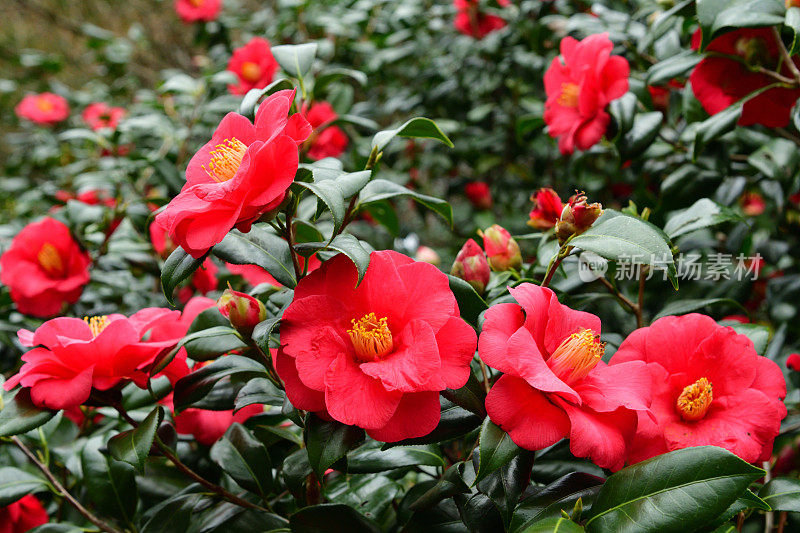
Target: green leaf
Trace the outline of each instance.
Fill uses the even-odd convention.
[[[403,446],[425,444],[439,443],[457,438],[472,432],[480,426],[483,418],[451,402],[444,398],[445,392],[444,390],[440,399],[441,413],[440,420],[436,428],[430,433],[422,437],[407,439],[394,443],[384,445],[385,450],[395,446]],[[481,416],[485,417],[485,413]]]
[[[485,405],[486,391],[483,385],[473,373],[471,373],[466,384],[462,387],[458,389],[446,389],[441,392],[442,396],[451,402],[475,414],[483,419],[486,415]]]
[[[354,474],[380,472],[386,470],[420,465],[441,466],[445,464],[437,446],[429,445],[427,446],[404,446],[396,447],[383,451],[378,449],[362,447],[348,454],[348,472]]]
[[[101,437],[93,437],[87,441],[80,454],[83,477],[83,484],[92,503],[102,514],[120,518],[127,523],[132,523],[138,502],[138,493],[134,468],[125,462],[115,461],[103,454],[100,450],[106,444]]]
[[[284,461],[282,467],[283,478],[287,487],[293,494],[298,495],[304,491],[307,476],[311,475],[313,472],[308,460],[308,455],[305,449],[301,448],[288,455]]]
[[[318,479],[322,479],[325,471],[348,452],[363,441],[365,437],[364,430],[355,426],[349,426],[333,420],[329,421],[322,418],[311,412],[307,417],[304,438],[310,464]]]
[[[284,71],[291,76],[298,78],[302,78],[310,69],[315,58],[318,46],[317,43],[304,43],[293,45],[281,45],[271,47],[271,51],[275,59]]]
[[[794,55],[800,52],[800,38],[798,38],[798,34],[800,34],[800,7],[790,7],[786,12],[784,21],[784,25],[792,30],[793,36],[791,45],[789,48],[790,55]]]
[[[164,416],[164,408],[158,405],[135,429],[125,431],[111,438],[108,443],[109,452],[114,459],[133,465],[139,473],[143,473],[145,462],[150,452],[158,428]]]
[[[204,495],[198,492],[203,489],[200,485],[195,483],[166,500],[158,503],[146,515],[147,519],[140,533],[172,533],[189,530],[189,524],[196,507],[204,500]]]
[[[741,217],[732,210],[726,207],[722,206],[707,198],[701,198],[688,208],[676,212],[671,215],[664,228],[664,232],[672,239],[702,228],[714,226],[727,221],[736,220],[741,220]]]
[[[655,268],[665,269],[676,290],[678,285],[676,269],[672,254],[670,241],[666,234],[654,225],[639,218],[606,209],[601,217],[585,232],[570,240],[569,244],[580,249],[593,252],[607,259],[617,261],[624,260],[636,264],[650,265]]]
[[[376,524],[348,506],[340,504],[322,504],[303,508],[290,517],[290,528],[293,533],[379,533],[380,529]]]
[[[771,509],[777,511],[800,512],[800,480],[791,478],[775,478],[768,482],[759,492],[759,497],[768,504]]]
[[[317,76],[314,82],[314,94],[319,100],[322,92],[329,84],[344,78],[350,78],[356,81],[359,85],[364,86],[369,82],[366,74],[358,70],[343,68],[332,68],[326,70]]]
[[[756,352],[760,355],[765,355],[771,332],[769,327],[763,325],[748,323],[743,324],[737,323],[730,326],[738,333],[747,336],[753,343]]]
[[[448,275],[450,288],[454,295],[458,304],[461,317],[474,326],[477,326],[479,315],[488,308],[488,305],[469,283],[461,279],[454,276]]]
[[[594,498],[605,480],[599,477],[582,472],[570,472],[522,501],[516,508],[509,528],[509,532],[516,533],[522,531],[529,525],[548,519],[557,518],[562,515],[562,511],[571,512],[579,498],[581,499],[584,513],[590,510]]]
[[[479,468],[476,476],[475,483],[479,482],[484,479],[487,475],[495,471],[506,464],[518,454],[521,449],[511,441],[509,435],[497,426],[487,417],[483,424],[480,434],[479,457]]]
[[[409,509],[416,511],[417,510],[432,507],[445,498],[449,498],[457,494],[469,493],[470,489],[464,481],[462,477],[464,466],[463,461],[452,465],[447,469],[437,483],[422,495],[410,504]]]
[[[677,532],[696,529],[709,522],[723,512],[746,490],[750,483],[763,476],[764,471],[745,462],[727,450],[711,446],[685,448],[655,457],[623,469],[609,477],[601,489],[591,511],[586,527],[588,532],[622,531],[632,532],[641,531]]]
[[[522,531],[524,533],[579,533],[585,531],[583,527],[564,517],[560,517],[558,518],[553,518],[532,524]]]
[[[520,496],[530,482],[532,468],[534,461],[534,452],[522,449],[518,449],[517,453],[504,465],[492,472],[477,484],[479,491],[488,496],[495,505],[500,513],[503,523],[507,528],[510,523],[511,518]]]
[[[657,136],[662,125],[663,119],[663,114],[658,111],[644,113],[640,113],[635,116],[631,129],[625,133],[617,143],[620,151],[620,155],[623,160],[628,160],[640,154],[650,146]]]
[[[58,412],[39,408],[34,405],[30,398],[30,388],[19,388],[11,391],[2,391],[0,398],[0,437],[8,437],[18,435],[39,427],[51,419]]]
[[[224,261],[239,265],[253,264],[261,267],[268,271],[277,281],[288,287],[293,288],[297,282],[294,271],[288,243],[280,237],[255,224],[247,234],[243,233],[237,230],[233,230],[218,244],[213,249],[213,254]]]
[[[749,509],[759,509],[765,511],[771,511],[770,507],[765,501],[761,499],[748,489],[744,494],[735,500],[734,503],[713,521],[706,525],[704,529],[709,530],[714,529],[718,526],[722,526],[736,515]]]
[[[702,56],[691,50],[685,50],[667,59],[656,63],[647,70],[647,85],[658,85],[666,83],[677,77],[683,77],[691,70],[702,60]]]
[[[189,277],[198,269],[205,259],[207,254],[197,259],[194,258],[180,247],[177,247],[166,260],[162,268],[161,275],[161,282],[164,294],[168,301],[174,305],[173,294],[174,290],[181,282]]]
[[[346,256],[353,262],[357,269],[359,283],[363,277],[369,265],[370,254],[364,247],[361,241],[352,235],[343,233],[338,235],[329,243],[317,242],[319,243],[304,243],[295,245],[295,249],[301,252],[315,251],[329,249],[342,253]]]
[[[47,486],[45,480],[20,469],[8,466],[9,467],[0,467],[0,507],[4,507],[18,500],[28,494],[45,490]]]
[[[372,140],[372,150],[382,151],[389,142],[396,136],[411,138],[428,138],[437,140],[452,148],[454,146],[451,140],[447,137],[433,120],[422,117],[417,117],[409,120],[398,128],[389,130],[384,130],[376,133]]]
[[[217,326],[189,334],[181,340],[177,346],[178,348],[183,347],[186,349],[188,357],[197,361],[206,361],[217,357],[228,352],[246,347],[246,344],[235,330],[229,326]]]
[[[279,389],[271,382],[266,378],[255,378],[248,381],[238,393],[235,402],[235,410],[239,410],[249,405],[256,404],[264,404],[278,406],[282,406],[286,396],[284,392]]]
[[[702,30],[703,37],[701,51],[717,36],[727,30],[746,27],[760,27],[777,25],[784,23],[785,5],[783,0],[696,0],[697,14]]]
[[[711,305],[722,304],[730,305],[744,309],[740,303],[730,298],[709,298],[705,299],[690,299],[678,300],[671,302],[664,306],[660,312],[652,319],[655,320],[664,316],[679,315],[687,314],[704,308]]]
[[[633,93],[629,92],[621,97],[612,101],[609,105],[609,111],[614,118],[618,128],[619,133],[623,134],[632,128],[637,102],[637,98]]]
[[[382,179],[375,179],[367,184],[361,192],[359,207],[382,201],[388,199],[404,196],[410,197],[417,202],[440,215],[451,227],[453,222],[452,208],[449,203],[444,200],[430,196],[424,195],[393,182]]]
[[[356,194],[367,184],[371,175],[371,171],[364,171],[353,173],[346,173],[334,170],[335,176],[325,175],[331,173],[329,168],[327,173],[317,172],[312,171],[314,182],[295,181],[295,186],[307,189],[317,196],[328,208],[331,213],[334,223],[334,233],[337,233],[343,222],[346,212],[346,199]]]
[[[270,354],[270,337],[273,331],[280,321],[282,316],[277,316],[275,317],[269,318],[257,324],[253,331],[252,337],[261,350],[266,354]]]
[[[240,486],[245,489],[265,497],[269,494],[272,486],[272,464],[266,447],[249,432],[245,427],[238,423],[233,423],[226,432],[212,447],[210,451],[210,457],[217,464]]]
[[[259,363],[246,357],[238,355],[227,355],[183,377],[175,383],[173,399],[174,407],[176,413],[205,398],[220,379],[229,376],[236,376],[245,379],[266,376],[266,369]]]
[[[733,130],[741,114],[744,101],[741,101],[713,115],[698,125],[694,143],[692,160],[696,161],[698,157],[709,142]]]
[[[294,85],[287,79],[283,78],[270,83],[267,87],[259,89],[252,89],[245,94],[239,108],[239,114],[252,119],[255,115],[256,105],[261,98],[266,95],[270,95],[281,90],[289,90],[294,89]]]

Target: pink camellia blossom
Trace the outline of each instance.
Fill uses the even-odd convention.
[[[298,146],[311,134],[311,127],[300,113],[288,115],[295,95],[293,89],[274,93],[260,105],[253,124],[245,117],[236,113],[230,113],[225,116],[210,140],[191,158],[186,171],[186,183],[181,191],[156,218],[156,222],[167,228],[171,239],[194,258],[200,258],[214,245],[220,242],[233,227],[246,232],[261,215],[281,204],[296,174],[299,162]]]
[[[64,409],[80,405],[88,400],[92,389],[107,390],[122,382],[131,381],[144,388],[149,370],[159,357],[174,346],[185,334],[194,317],[203,308],[204,302],[198,301],[185,309],[184,313],[160,308],[145,308],[128,317],[119,314],[81,319],[64,317],[48,320],[33,332],[24,329],[17,332],[21,345],[33,348],[21,356],[24,363],[18,373],[7,380],[4,385],[5,390],[10,390],[19,384],[30,388],[31,398],[36,405],[52,409]],[[175,370],[168,367],[164,373],[169,377]]]
[[[793,353],[788,356],[786,363],[786,367],[794,371],[800,372],[800,354]]]
[[[457,11],[454,21],[454,27],[461,33],[479,40],[483,38],[490,33],[499,30],[506,26],[505,20],[497,15],[482,12],[480,6],[480,0],[454,0],[454,6]],[[498,0],[498,4],[502,7],[506,7],[511,4],[511,0]]]
[[[530,200],[533,204],[533,208],[530,212],[527,224],[539,230],[546,230],[554,227],[559,220],[563,209],[563,205],[561,200],[557,193],[551,188],[542,188],[531,195]]]
[[[121,107],[112,107],[105,103],[101,102],[96,102],[87,106],[81,115],[84,121],[94,130],[98,130],[104,128],[116,129],[120,120],[127,114],[126,110]]]
[[[270,44],[267,40],[259,37],[254,37],[245,45],[234,50],[226,70],[233,72],[239,79],[239,84],[231,84],[227,87],[232,94],[243,95],[252,89],[260,89],[266,87],[272,80],[279,67],[279,65],[272,55]]]
[[[636,363],[646,363],[652,390],[652,418],[640,413],[637,434],[629,452],[629,461],[633,463],[674,450],[693,446],[712,445],[726,448],[748,462],[765,461],[770,457],[774,439],[780,431],[780,422],[788,413],[782,401],[786,394],[786,386],[781,369],[772,361],[757,354],[749,338],[717,323],[710,317],[698,314],[662,317],[648,327],[640,328],[628,336],[611,359],[609,369]]]
[[[485,256],[483,251],[474,239],[468,239],[458,253],[451,269],[451,275],[459,278],[470,284],[479,294],[483,294],[490,279],[491,272],[489,264]]]
[[[459,317],[458,307],[446,275],[430,264],[415,261],[394,251],[372,252],[368,269],[360,285],[355,266],[345,255],[339,254],[299,282],[292,302],[283,315],[280,334],[281,349],[276,355],[276,370],[285,384],[288,398],[299,409],[322,412],[341,423],[363,427],[373,439],[390,442],[426,435],[436,427],[440,419],[439,391],[463,386],[468,378],[476,343],[475,330]]]
[[[66,119],[69,115],[70,110],[66,99],[59,95],[48,92],[36,94],[30,94],[24,97],[15,108],[17,116],[38,124],[45,125],[52,125]]]
[[[0,533],[25,533],[38,526],[46,524],[49,520],[49,516],[42,504],[36,496],[29,494],[20,499],[3,507],[0,507]]]
[[[10,246],[0,257],[0,281],[10,289],[10,295],[18,310],[23,313],[39,317],[49,317],[58,313],[65,305],[74,303],[79,299],[84,287],[89,281],[90,277],[89,273],[90,257],[73,238],[68,228],[61,222],[51,218],[45,218],[40,221],[30,223],[15,236]]]
[[[338,157],[343,153],[348,144],[348,139],[344,132],[339,127],[331,124],[339,117],[329,102],[317,102],[307,109],[302,110],[304,115],[313,128],[313,132],[308,141],[310,145],[307,154],[309,158],[317,160],[329,157]]]
[[[570,154],[576,149],[587,150],[602,138],[611,119],[605,108],[612,101],[624,95],[628,89],[629,65],[624,57],[611,55],[613,44],[606,33],[592,35],[580,41],[568,36],[562,39],[560,46],[561,55],[555,58],[543,77],[547,98],[545,105],[544,119],[548,126],[548,133],[559,140],[559,147],[562,154]]]
[[[522,259],[520,249],[516,241],[506,229],[496,224],[479,233],[482,237],[485,250],[489,265],[495,271],[506,271],[512,269],[519,269],[522,264]]]
[[[222,7],[222,0],[175,0],[174,7],[176,12],[184,22],[189,23],[201,21],[208,22],[215,20],[218,16]]]
[[[504,373],[492,387],[486,399],[486,409],[492,421],[506,431],[517,445],[528,450],[540,450],[568,437],[572,454],[578,457],[587,457],[601,467],[616,470],[624,465],[628,445],[636,432],[637,412],[646,414],[649,405],[650,379],[645,363],[635,362],[611,366],[603,363],[604,344],[599,339],[601,323],[597,316],[561,305],[550,289],[525,283],[508,290],[519,304],[503,303],[493,306],[486,312],[484,326],[479,341],[479,354],[484,363]]]

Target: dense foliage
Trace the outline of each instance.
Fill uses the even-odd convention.
[[[387,0],[273,1],[197,0],[72,3],[16,0],[0,39],[3,128],[0,233],[0,532],[165,532],[290,531],[294,532],[791,531],[800,527],[800,321],[800,110],[800,3],[793,0],[554,0]]]

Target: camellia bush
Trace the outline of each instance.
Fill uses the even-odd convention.
[[[0,533],[442,532],[787,532],[800,530],[800,147],[800,2],[793,0],[418,0],[242,1],[229,0],[14,2],[0,36],[0,104],[3,133],[0,187]]]

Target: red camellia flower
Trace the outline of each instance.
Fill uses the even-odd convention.
[[[655,418],[639,415],[639,427],[628,457],[632,463],[670,451],[693,446],[712,445],[726,448],[748,462],[765,461],[770,456],[774,439],[779,432],[781,419],[788,413],[781,399],[786,395],[786,386],[781,370],[774,362],[757,354],[749,338],[717,323],[710,317],[698,314],[660,318],[649,327],[638,329],[628,336],[611,359],[609,369],[644,361],[651,377],[652,397],[651,411]]]
[[[121,107],[112,107],[105,103],[101,102],[96,102],[87,106],[82,113],[83,120],[94,130],[105,128],[116,129],[119,122],[126,114],[126,110]]]
[[[181,191],[156,218],[157,222],[168,229],[171,239],[195,258],[199,258],[214,245],[220,242],[233,227],[245,232],[249,231],[252,224],[264,213],[279,206],[294,178],[299,164],[298,144],[303,143],[312,130],[303,116],[297,113],[289,117],[288,113],[294,99],[294,91],[288,90],[273,94],[261,104],[255,118],[255,125],[241,115],[232,112],[225,116],[210,140],[191,158],[186,171],[187,182]]]
[[[491,14],[483,13],[480,8],[479,0],[454,0],[454,5],[457,10],[456,16],[454,20],[454,27],[461,33],[472,37],[476,39],[481,39],[492,32],[501,29],[506,26],[505,20],[498,16]],[[498,4],[503,7],[510,5],[510,0],[498,0]]]
[[[694,94],[708,113],[713,115],[727,108],[751,93],[774,83],[774,79],[765,74],[754,71],[751,67],[763,67],[773,70],[779,67],[782,74],[791,76],[789,67],[782,63],[777,42],[771,28],[742,28],[722,35],[711,41],[706,50],[714,54],[703,59],[692,72],[689,78]],[[769,127],[784,127],[789,124],[791,109],[800,96],[800,89],[775,87],[745,102],[738,123],[743,126],[759,124]],[[701,42],[701,30],[697,29],[692,40],[692,48],[699,49]],[[796,64],[800,64],[800,59],[794,59]]]
[[[36,496],[29,494],[14,502],[0,509],[0,533],[25,533],[36,527],[48,523],[49,516],[41,503]]]
[[[600,319],[592,314],[573,310],[559,303],[554,293],[549,289],[526,283],[509,290],[519,304],[504,303],[493,306],[486,312],[484,326],[479,341],[479,355],[486,364],[503,372],[486,397],[486,409],[492,421],[506,431],[518,446],[531,450],[540,450],[569,436],[571,452],[578,457],[587,457],[601,467],[616,470],[623,466],[628,444],[635,434],[638,412],[646,413],[649,402],[650,378],[645,363],[635,362],[610,366],[603,363],[604,343],[600,342]]]
[[[580,41],[566,36],[560,43],[561,56],[554,58],[544,77],[544,81],[547,98],[545,105],[544,119],[548,126],[548,133],[559,140],[559,147],[562,154],[571,154],[575,148],[586,150],[598,142],[603,136],[611,118],[605,110],[608,103],[624,95],[628,89],[629,65],[624,57],[611,55],[613,45],[607,33],[591,35]]]
[[[231,84],[227,87],[232,94],[242,95],[255,88],[263,88],[272,82],[273,78],[279,67],[271,52],[270,43],[261,37],[254,37],[245,45],[234,50],[226,69],[237,75],[240,80],[238,84]]]
[[[758,216],[764,213],[766,207],[766,203],[763,197],[760,193],[753,191],[743,193],[739,200],[743,213],[748,216]]]
[[[310,145],[307,154],[311,159],[318,160],[327,157],[337,157],[343,153],[348,144],[348,139],[343,131],[339,127],[331,124],[339,117],[328,102],[317,102],[307,109],[302,110],[304,115],[313,128],[313,132],[308,141]]]
[[[459,317],[458,306],[449,285],[447,276],[430,264],[415,261],[394,251],[372,252],[366,275],[357,287],[357,270],[348,258],[341,254],[324,263],[322,267],[299,282],[292,302],[283,315],[280,335],[281,349],[276,355],[276,370],[286,385],[287,396],[296,408],[324,413],[340,422],[365,428],[373,439],[389,442],[426,435],[436,427],[440,418],[439,390],[462,387],[468,378],[476,343],[475,331]]]
[[[89,255],[79,247],[64,224],[52,218],[45,218],[40,221],[29,224],[14,238],[9,248],[0,257],[0,282],[9,287],[11,297],[20,312],[39,317],[47,317],[58,313],[65,303],[71,304],[77,301],[90,278],[88,269],[90,262]]]
[[[529,214],[529,219],[527,224],[539,230],[546,230],[555,226],[559,219],[563,210],[563,205],[561,200],[557,193],[551,188],[542,188],[531,195],[530,199],[533,203],[533,208]]]
[[[800,372],[800,354],[793,353],[788,356],[786,363],[787,368],[795,371]]]
[[[173,417],[175,425],[176,433],[184,435],[192,435],[198,443],[208,446],[213,445],[227,430],[234,423],[243,423],[251,417],[263,412],[263,406],[259,404],[251,404],[235,412],[233,410],[215,411],[192,408],[186,409]]]
[[[92,389],[107,390],[123,381],[132,380],[140,386],[145,386],[150,368],[160,355],[172,348],[185,334],[194,317],[202,310],[213,305],[214,300],[204,299],[187,305],[184,313],[158,308],[146,308],[128,317],[119,314],[81,319],[64,317],[52,319],[41,325],[35,332],[20,329],[18,336],[22,345],[33,348],[22,356],[24,363],[19,372],[4,383],[5,390],[10,390],[18,384],[31,388],[31,398],[37,406],[55,409],[63,409],[82,404],[89,398]],[[181,375],[178,370],[167,367],[166,376]]]
[[[69,106],[65,98],[54,93],[47,92],[38,94],[32,94],[25,96],[15,108],[16,114],[20,117],[35,123],[45,125],[51,125],[65,120],[69,115]]]
[[[222,5],[222,0],[176,0],[174,6],[177,13],[182,20],[187,23],[202,21],[209,22],[215,20],[221,11]]]
[[[490,209],[492,206],[492,198],[489,186],[486,182],[472,182],[465,185],[464,191],[469,200],[476,209]]]

